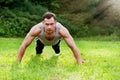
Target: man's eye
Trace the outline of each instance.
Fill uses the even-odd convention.
[[[48,26],[50,24],[45,24]]]
[[[49,24],[52,25],[53,25],[53,23]]]

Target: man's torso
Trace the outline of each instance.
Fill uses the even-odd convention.
[[[36,38],[38,39],[45,45],[55,45],[60,39],[61,38],[59,34],[59,29],[61,25],[61,24],[57,22],[56,25],[56,30],[50,35],[46,34],[44,30],[44,26],[42,22],[40,25],[40,30],[41,28],[40,35]]]

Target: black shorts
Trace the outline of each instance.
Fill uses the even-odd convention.
[[[38,39],[36,39],[36,54],[41,54],[43,50],[45,45]],[[53,45],[52,46],[52,47],[55,52],[55,53],[59,54],[60,52],[60,44],[61,40],[59,40],[57,44]]]

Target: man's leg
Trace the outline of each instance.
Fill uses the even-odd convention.
[[[59,42],[51,47],[53,48],[55,52],[55,56],[58,56],[60,52],[60,44],[61,40],[59,40]]]
[[[41,54],[44,47],[44,45],[37,37],[36,40],[36,55],[39,54]]]

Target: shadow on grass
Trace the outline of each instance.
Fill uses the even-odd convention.
[[[58,57],[54,57],[54,56],[49,59],[45,59],[44,57],[40,56],[33,56],[27,64],[26,63],[25,69],[28,69],[26,70],[31,69],[29,70],[34,69],[34,70],[37,69],[35,70],[40,69],[45,68],[43,69],[47,68],[51,68],[56,66]]]
[[[73,73],[74,75],[74,72],[79,72],[80,68],[79,70],[80,67],[78,67],[78,64],[74,63],[76,64],[66,65],[67,64],[61,65],[64,63],[58,63],[58,57],[53,56],[48,59],[43,58],[45,57],[39,56],[32,56],[31,58],[26,65],[22,66],[16,63],[13,63],[11,70],[12,78],[12,80],[61,80],[63,76],[64,76],[64,77],[69,75]],[[65,74],[68,73],[70,74]]]
[[[56,67],[54,66],[56,66],[58,57],[54,57],[54,56],[48,59],[45,59],[41,56],[34,56],[30,59],[31,60],[27,62],[25,66],[22,66],[15,62],[12,64],[11,72],[12,80],[37,80],[41,79],[39,80],[46,79],[48,75],[53,75],[55,71],[54,71]]]
[[[54,56],[48,59],[44,59],[44,57],[40,56],[36,56],[32,57],[32,58],[27,64],[25,67],[25,73],[27,74],[27,78],[29,75],[29,79],[34,79],[38,80],[41,79],[39,80],[47,79],[48,78],[49,80],[49,77],[47,77],[54,74],[55,67],[56,68],[58,57],[54,57]]]

